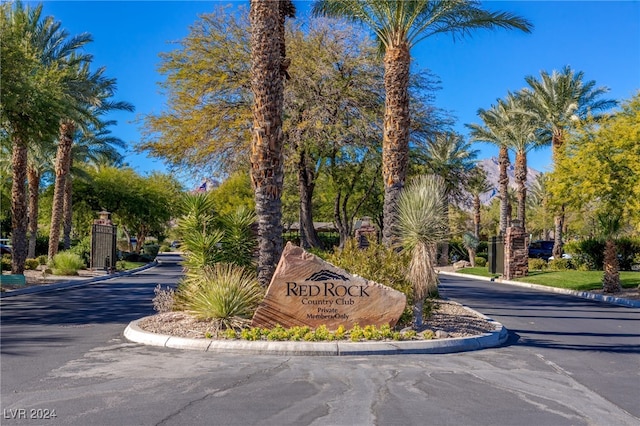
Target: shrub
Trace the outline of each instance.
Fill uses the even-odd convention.
[[[52,260],[51,267],[53,275],[77,275],[77,271],[86,267],[82,259],[76,254],[69,251],[63,251],[55,255]]]
[[[218,263],[211,267],[207,266],[201,269],[198,274],[188,275],[180,284],[176,293],[176,307],[185,310],[202,319],[216,319],[220,325],[226,328],[236,328],[248,323],[253,314],[256,307],[263,297],[263,289],[259,284],[255,275],[244,268],[233,264]]]
[[[547,269],[547,263],[544,259],[536,258],[530,258],[528,262],[528,266],[529,270],[534,270],[541,271]]]
[[[411,254],[407,251],[398,252],[383,245],[373,242],[366,249],[359,249],[355,239],[349,239],[343,249],[337,249],[332,253],[326,253],[325,260],[351,273],[387,286],[404,293],[407,298],[407,306],[400,319],[398,324],[408,324],[412,322],[413,315],[410,307],[413,305],[413,292],[411,284],[406,277]]]
[[[549,270],[558,271],[562,271],[572,269],[572,265],[570,259],[564,259],[560,258],[562,259],[553,259],[549,260],[549,262],[547,266]]]
[[[164,291],[160,284],[158,284],[154,290],[155,297],[152,299],[154,308],[158,313],[162,313],[171,312],[173,309],[175,301],[175,294],[174,290],[168,287]]]
[[[640,238],[621,238],[616,241],[618,257],[619,257],[619,264],[620,270],[630,270],[634,263],[635,256],[640,256]]]
[[[46,265],[47,263],[48,258],[47,255],[41,255],[37,257],[37,259],[39,263],[39,265]]]
[[[143,245],[142,252],[145,257],[149,258],[152,260],[156,257],[159,251],[160,247],[159,245],[152,243],[146,243]]]
[[[169,245],[167,244],[162,244],[159,249],[159,252],[166,253],[171,251],[171,249]]]
[[[25,262],[25,269],[30,270],[36,270],[40,264],[39,263],[38,259],[26,259]]]
[[[78,255],[82,259],[85,264],[90,264],[91,242],[91,236],[87,236],[77,242],[69,251]]]
[[[9,272],[12,268],[12,264],[11,255],[9,254],[5,254],[1,256],[0,265],[0,270],[9,270]]]
[[[475,265],[478,267],[485,267],[487,264],[487,259],[484,259],[486,258],[480,256],[476,256],[475,259]]]

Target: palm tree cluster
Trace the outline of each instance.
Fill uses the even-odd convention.
[[[113,161],[120,161],[121,156],[113,147],[123,144],[120,140],[109,136],[108,126],[114,123],[103,119],[103,114],[113,110],[134,111],[130,103],[110,101],[116,90],[116,80],[106,77],[104,67],[92,72],[92,56],[81,50],[93,40],[88,33],[72,36],[52,17],[42,17],[42,4],[31,8],[18,1],[1,4],[3,34],[1,42],[3,65],[1,71],[3,86],[0,100],[3,141],[3,151],[11,151],[12,182],[11,199],[12,237],[13,248],[12,273],[21,274],[30,248],[34,249],[37,221],[39,184],[43,174],[52,169],[55,176],[54,202],[50,232],[49,259],[56,254],[60,237],[60,228],[63,223],[67,240],[70,229],[71,201],[71,170],[74,151],[85,160],[94,155],[109,155]],[[32,236],[27,245],[27,224]],[[73,149],[82,140],[83,150]],[[55,166],[51,166],[49,159],[55,155]]]
[[[552,145],[555,160],[561,151],[565,137],[577,121],[583,120],[590,116],[597,118],[598,114],[616,105],[616,101],[600,98],[609,90],[604,87],[596,87],[595,81],[584,81],[584,74],[573,70],[568,65],[560,71],[542,72],[539,79],[529,75],[525,79],[528,86],[515,93],[509,92],[504,99],[498,99],[497,103],[487,110],[479,109],[478,114],[483,124],[468,124],[472,140],[496,145],[499,149],[499,158],[500,172],[499,178],[500,214],[500,233],[504,234],[509,223],[508,184],[509,149],[515,153],[515,177],[517,189],[517,219],[521,227],[525,227],[525,217],[527,184],[527,153],[534,149],[544,146]],[[562,239],[564,216],[564,206],[560,205],[555,215],[554,256],[558,259],[562,254]]]

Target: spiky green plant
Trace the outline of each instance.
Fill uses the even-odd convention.
[[[469,259],[472,267],[476,267],[475,262],[476,252],[480,242],[478,238],[473,234],[469,232],[464,232],[462,240],[464,246],[467,250],[469,255]]]
[[[429,175],[422,175],[411,181],[401,194],[398,205],[398,217],[399,221],[397,232],[404,247],[410,251],[412,255],[407,278],[412,284],[414,295],[414,326],[419,329],[423,324],[423,311],[424,301],[427,296],[437,294],[438,278],[435,269],[437,243],[445,239],[447,235],[447,217],[445,211],[445,188],[443,179],[439,176]]]
[[[240,206],[232,213],[222,216],[220,221],[224,234],[222,242],[222,257],[224,262],[233,263],[242,266],[252,266],[254,254],[257,244],[257,240],[252,230],[252,225],[255,223],[256,217],[255,213],[244,206]]]
[[[244,268],[237,265],[224,263],[216,263],[215,265],[203,267],[199,274],[187,276],[180,284],[176,293],[175,303],[178,309],[184,310],[201,319],[214,320],[221,326],[225,328],[238,328],[247,325],[257,306],[263,298],[264,290],[258,283],[256,275]]]

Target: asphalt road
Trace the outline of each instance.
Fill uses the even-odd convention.
[[[468,279],[444,277],[442,294],[497,319],[513,332],[505,347],[456,354],[355,357],[288,357],[206,353],[149,347],[125,341],[122,332],[129,321],[152,313],[153,288],[158,284],[174,284],[180,276],[180,267],[167,257],[168,262],[128,277],[123,277],[74,289],[4,298],[1,302],[1,424],[148,425],[537,425],[639,425],[640,417],[640,309],[619,307],[560,295],[543,293]]]

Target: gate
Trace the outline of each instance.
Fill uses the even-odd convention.
[[[109,271],[113,270],[115,268],[116,256],[116,233],[117,227],[109,224],[93,224],[92,227],[91,250],[91,269],[103,269]]]

